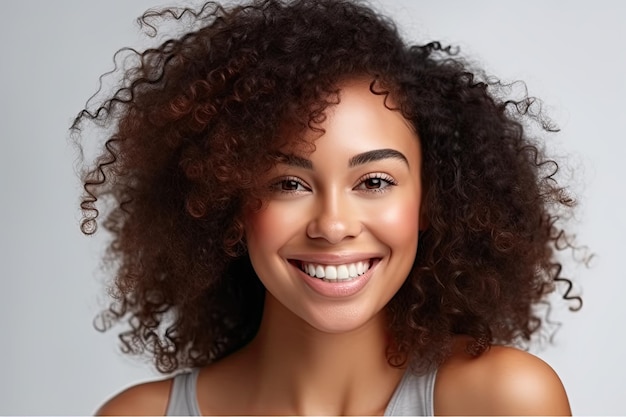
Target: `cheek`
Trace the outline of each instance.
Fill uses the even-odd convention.
[[[301,227],[302,216],[298,214],[298,210],[282,210],[280,204],[271,203],[260,211],[247,214],[245,221],[245,233],[249,251],[275,250],[283,245],[296,230]]]
[[[419,225],[419,211],[420,205],[419,199],[415,198],[402,198],[392,204],[386,204],[380,207],[376,213],[376,227],[380,233],[391,246],[406,245],[406,249],[414,251],[417,245]]]
[[[275,229],[281,230],[278,227],[276,218],[268,214],[265,208],[262,212],[252,213],[247,216],[245,224],[245,235],[249,252],[253,255],[256,253],[269,243],[271,245],[270,241],[277,236],[276,234],[270,233],[270,230]]]

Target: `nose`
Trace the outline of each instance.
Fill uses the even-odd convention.
[[[316,202],[315,212],[307,226],[307,236],[312,239],[319,239],[324,240],[331,244],[337,244],[344,240],[358,236],[361,232],[362,228],[362,224],[359,218],[358,211],[350,202],[349,198],[345,196],[340,192],[335,192],[329,195],[320,196]]]

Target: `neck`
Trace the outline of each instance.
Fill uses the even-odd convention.
[[[270,413],[287,414],[382,414],[392,394],[404,371],[390,366],[386,356],[388,338],[384,316],[382,312],[360,328],[338,334],[321,332],[290,312],[268,293],[266,299],[263,318],[258,335],[244,351],[250,359],[250,367],[256,387],[253,403],[264,404],[280,404],[276,410],[269,410]]]

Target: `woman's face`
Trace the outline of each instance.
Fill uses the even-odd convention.
[[[417,249],[421,198],[421,155],[418,137],[399,112],[384,107],[384,97],[370,93],[368,79],[342,84],[340,104],[329,108],[326,121],[320,126],[325,134],[309,132],[309,139],[314,142],[315,150],[308,154],[285,149],[285,162],[278,165],[267,175],[267,184],[272,190],[267,204],[261,210],[246,215],[246,239],[252,265],[269,293],[265,303],[278,301],[289,314],[293,314],[320,331],[335,333],[357,329],[378,315],[404,282],[412,266]]]

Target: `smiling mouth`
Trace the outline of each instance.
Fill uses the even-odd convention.
[[[369,270],[373,263],[374,259],[371,259],[362,261],[337,265],[328,265],[312,263],[301,261],[293,261],[303,272],[312,277],[320,279],[327,282],[343,282],[352,280],[364,274]]]

